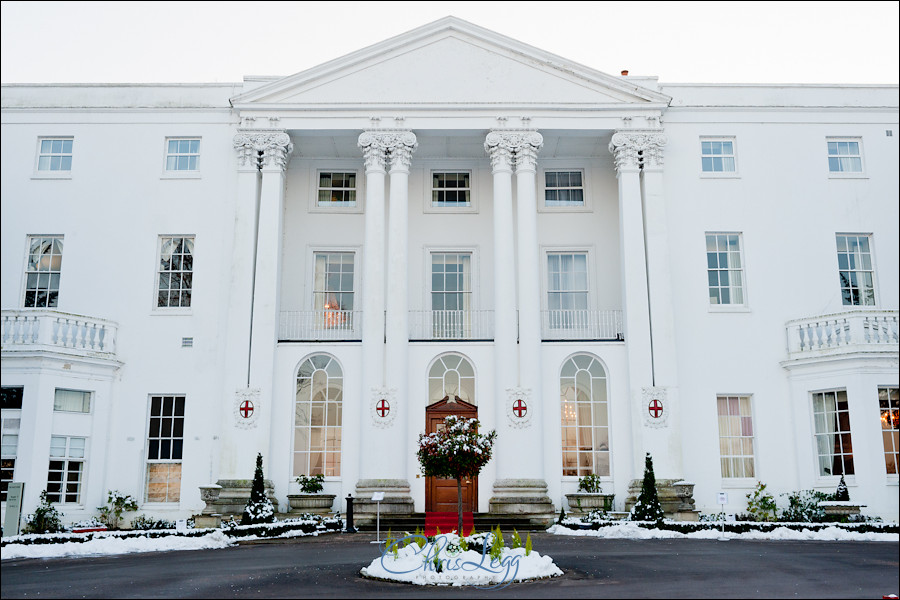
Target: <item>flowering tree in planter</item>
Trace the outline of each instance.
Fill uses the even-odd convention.
[[[478,434],[479,420],[453,416],[449,416],[444,419],[444,428],[439,431],[419,435],[417,456],[424,475],[445,478],[455,478],[457,482],[458,500],[458,534],[463,536],[462,479],[476,476],[491,458],[493,445],[497,435],[496,431],[492,431],[487,434]]]

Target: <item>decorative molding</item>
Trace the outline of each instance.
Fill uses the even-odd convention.
[[[668,139],[662,130],[645,130],[630,129],[626,130],[620,130],[613,134],[608,150],[614,155],[617,172],[624,169],[635,170],[645,167],[661,167],[663,163],[663,154],[662,147],[667,144]]]
[[[494,172],[509,169],[515,161],[517,171],[522,170],[536,171],[536,155],[543,145],[543,136],[534,129],[494,129],[489,132],[484,143],[485,150],[490,156]]]
[[[261,406],[261,393],[259,388],[238,388],[235,393],[233,405],[234,409],[235,426],[239,428],[246,429],[256,428],[258,423]],[[245,401],[252,403],[253,409],[252,414],[248,417],[244,417],[241,412],[241,408]]]
[[[386,429],[392,426],[397,413],[398,405],[398,401],[396,398],[396,388],[380,387],[382,388],[372,388],[372,392],[370,404],[370,411],[373,425],[379,428]],[[377,405],[380,400],[385,400],[391,406],[388,414],[382,417],[377,412]]]
[[[286,169],[289,158],[293,150],[293,145],[288,134],[283,131],[259,130],[240,131],[233,137],[233,145],[238,155],[238,162],[240,167],[249,167],[258,169],[266,167],[274,167],[282,171]]]
[[[412,154],[418,147],[417,139],[413,131],[402,129],[381,129],[365,131],[358,137],[358,147],[362,150],[366,163],[367,172],[371,170],[384,170],[385,166],[389,160],[391,167],[391,171],[401,170],[408,171],[411,163]]]
[[[649,427],[658,428],[663,428],[668,426],[669,413],[671,412],[671,406],[667,401],[667,388],[663,387],[646,387],[642,388],[641,405],[640,409],[642,413],[644,425]],[[650,406],[654,400],[658,401],[661,406],[661,410],[658,417],[651,416]]]
[[[514,428],[521,429],[530,427],[534,410],[531,400],[531,388],[513,387],[515,388],[507,388],[506,412],[509,425]],[[514,411],[514,405],[517,400],[521,400],[526,404],[527,408],[526,412],[520,417]]]

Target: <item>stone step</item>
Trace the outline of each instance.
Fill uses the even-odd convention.
[[[519,517],[507,515],[492,515],[488,513],[474,513],[473,518],[474,529],[478,532],[490,531],[498,525],[504,533],[511,533],[514,528],[521,533],[525,532],[544,531],[545,527],[535,523],[529,517]],[[426,525],[426,513],[414,513],[409,515],[399,516],[381,517],[380,528],[383,533],[389,530],[396,533],[403,532],[413,532],[418,528],[424,529]],[[358,531],[376,531],[376,523],[370,523],[356,524]],[[450,528],[455,530],[456,522],[455,520],[451,522]]]

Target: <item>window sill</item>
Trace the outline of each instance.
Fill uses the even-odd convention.
[[[164,172],[160,177],[160,179],[202,179],[200,171],[188,171],[186,172]]]
[[[308,211],[309,213],[330,214],[361,214],[364,212],[362,206],[358,203],[354,206],[345,205],[325,206],[315,205],[310,207]]]
[[[725,172],[721,173],[713,172],[701,172],[699,176],[703,179],[739,179],[742,177],[736,172]]]
[[[553,206],[539,205],[538,212],[543,213],[585,213],[592,212],[591,207],[584,205],[560,206]]]
[[[151,311],[150,316],[192,316],[192,308],[164,308],[160,307]]]
[[[32,180],[72,180],[72,175],[70,171],[65,172],[60,172],[59,174],[51,173],[34,173],[31,177]]]
[[[828,177],[830,179],[870,179],[865,173],[839,173],[829,172]]]
[[[461,206],[457,207],[453,206],[432,206],[430,198],[424,206],[424,213],[445,214],[476,214],[479,212],[477,208],[473,203],[468,206]]]
[[[709,305],[709,313],[748,313],[752,312],[750,308],[746,305]]]

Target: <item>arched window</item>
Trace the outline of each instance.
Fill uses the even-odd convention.
[[[438,358],[432,366],[429,372],[429,405],[444,399],[458,399],[474,405],[476,404],[474,395],[475,387],[475,374],[471,363],[465,358],[456,354],[450,354]]]
[[[594,357],[582,354],[571,357],[563,365],[560,376],[561,400],[562,468],[564,476],[584,476],[592,473],[602,476],[610,476],[609,427],[608,418],[607,377],[602,364]]]
[[[294,433],[293,476],[310,475],[340,476],[341,470],[342,377],[342,370],[337,360],[327,355],[321,354],[311,356],[300,365],[297,376]]]

